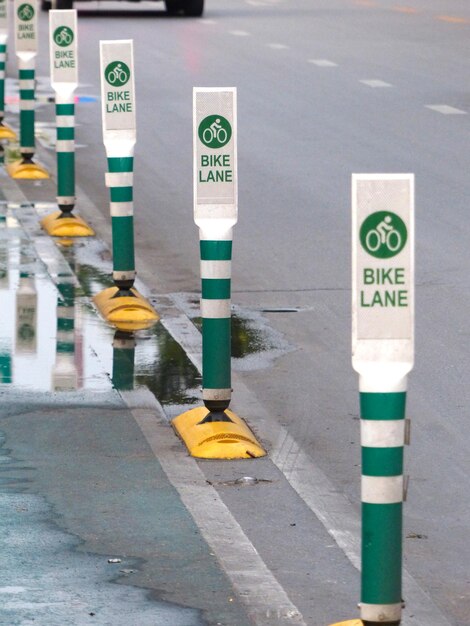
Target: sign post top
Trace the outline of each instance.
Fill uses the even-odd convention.
[[[134,68],[133,40],[116,40],[114,41],[100,41],[101,79],[102,113],[103,135],[105,145],[108,151],[127,152],[132,149],[136,141],[136,114]]]
[[[199,226],[212,220],[223,220],[229,228],[237,222],[238,197],[237,180],[237,121],[236,88],[202,88],[196,87],[193,91],[193,136],[194,158],[194,220]]]
[[[353,231],[352,235],[353,267],[352,285],[353,311],[352,340],[353,366],[364,378],[377,379],[377,384],[383,386],[384,378],[402,380],[412,368],[414,357],[414,176],[410,174],[354,174],[352,181],[352,214]]]
[[[78,86],[77,23],[77,11],[73,10],[49,10],[50,41],[50,51],[51,83],[55,91],[66,94],[73,91]]]
[[[15,37],[16,53],[18,57],[26,61],[36,56],[38,48],[38,13],[37,0],[14,0],[14,7]]]

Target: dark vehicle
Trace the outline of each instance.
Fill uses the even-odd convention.
[[[164,0],[167,11],[169,15],[174,15],[183,14],[187,16],[198,17],[203,14],[204,4],[204,0]],[[57,9],[72,9],[74,0],[42,0],[41,5],[42,10],[47,11],[52,8]]]

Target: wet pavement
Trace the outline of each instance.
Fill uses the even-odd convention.
[[[57,207],[47,203],[22,203],[0,202],[0,301],[2,321],[0,328],[0,496],[2,509],[3,565],[0,577],[1,623],[12,625],[125,624],[182,626],[249,623],[243,609],[233,595],[232,587],[141,433],[122,394],[132,393],[138,406],[148,403],[149,391],[168,407],[189,406],[199,401],[200,377],[194,365],[161,324],[134,334],[114,330],[95,313],[90,296],[110,285],[110,254],[99,240],[55,241],[41,232],[38,219]],[[176,448],[182,446],[172,434]]]

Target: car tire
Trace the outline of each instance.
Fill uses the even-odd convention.
[[[165,4],[166,10],[169,15],[175,15],[179,13],[182,9],[181,1],[177,0],[165,0]]]
[[[52,4],[51,0],[41,0],[41,10],[46,12],[52,9]]]
[[[74,8],[73,7],[73,0],[55,0],[55,8],[60,10],[65,9],[65,10]]]
[[[186,0],[184,4],[184,15],[192,17],[198,17],[202,16],[204,8],[204,0]]]

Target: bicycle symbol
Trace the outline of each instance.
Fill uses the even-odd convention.
[[[205,146],[215,149],[222,147],[228,143],[232,134],[231,126],[227,119],[220,115],[211,115],[202,120],[199,126],[198,133],[200,139]]]
[[[395,256],[402,250],[406,243],[407,237],[407,229],[405,224],[399,216],[391,212],[380,211],[372,214],[367,217],[363,223],[360,230],[360,240],[363,247],[368,253],[377,258],[389,258]]]
[[[127,83],[130,77],[130,69],[124,62],[116,61],[111,63],[106,67],[105,72],[105,78],[109,84],[116,87],[120,87]]]
[[[27,4],[22,4],[18,9],[17,14],[19,19],[23,21],[29,21],[33,18],[35,13],[34,9],[31,5]]]
[[[73,42],[74,36],[73,32],[68,26],[64,26],[56,29],[54,33],[54,40],[56,44],[62,47],[68,46]]]

